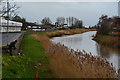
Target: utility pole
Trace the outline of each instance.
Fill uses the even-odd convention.
[[[118,15],[120,18],[120,0],[118,3]]]
[[[8,44],[8,40],[9,38],[8,39],[9,31],[8,29],[9,25],[9,0],[7,0],[7,46]]]

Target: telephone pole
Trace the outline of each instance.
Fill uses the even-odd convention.
[[[120,0],[118,3],[118,15],[120,18]]]
[[[9,29],[8,31],[9,23],[9,0],[7,0],[7,44],[8,46],[8,41]]]

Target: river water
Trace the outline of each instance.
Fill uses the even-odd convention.
[[[118,49],[114,49],[112,48],[99,45],[96,41],[92,40],[93,37],[92,36],[96,34],[96,31],[88,31],[90,32],[86,32],[81,34],[70,35],[59,37],[55,37],[50,40],[53,41],[55,43],[65,44],[63,45],[66,46],[71,49],[74,49],[75,51],[78,50],[83,51],[84,49],[87,53],[91,53],[91,54],[96,56],[100,56],[106,59],[111,63],[113,64],[113,66],[116,70],[116,71],[118,70],[118,66],[120,66],[119,62],[120,58],[120,55]]]

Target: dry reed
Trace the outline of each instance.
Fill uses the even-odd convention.
[[[69,30],[60,30],[48,32],[45,33],[50,37],[59,36],[65,35],[69,35],[78,34],[89,31],[95,31],[95,29],[71,29]]]
[[[77,52],[72,49],[70,50],[66,47],[63,45],[51,43],[51,42],[48,37],[47,35],[33,34],[32,36],[37,40],[38,40],[42,43],[45,50],[48,54],[50,59],[51,68],[55,77],[58,78],[117,78],[115,69],[114,69],[112,64],[111,64],[106,60],[105,60],[100,57],[92,56],[91,54],[87,54],[84,50],[84,53],[79,51],[77,51]]]
[[[120,42],[119,41],[120,37],[116,36],[107,36],[97,41],[99,42],[99,43],[106,46],[112,46],[114,48],[120,48]]]

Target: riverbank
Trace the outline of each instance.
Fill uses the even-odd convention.
[[[96,31],[96,29],[72,29],[68,30],[59,30],[48,32],[45,33],[47,36],[51,38],[52,37],[59,37],[64,35],[68,35],[79,34],[90,31]]]
[[[92,56],[91,54],[87,54],[86,52],[83,53],[79,51],[80,52],[77,52],[71,49],[70,51],[67,47],[63,46],[65,45],[55,44],[50,41],[50,36],[49,36],[45,34],[33,34],[32,36],[37,40],[41,42],[46,52],[47,53],[48,53],[50,61],[51,69],[53,71],[53,75],[57,78],[117,78],[115,69],[113,68],[112,64],[111,64],[106,60],[101,59],[103,58]]]
[[[3,69],[2,67],[3,74],[3,78],[35,78],[37,71],[39,75],[38,78],[48,78],[52,77],[51,75],[51,71],[49,67],[50,65],[48,56],[43,48],[43,43],[39,42],[40,41],[34,39],[34,38],[30,35],[35,32],[29,32],[27,33],[25,33],[23,45],[21,46],[23,50],[22,53],[24,55],[20,56],[17,56],[17,53],[15,54],[11,57],[8,52],[8,47],[3,47],[7,50],[3,50],[2,61]],[[41,34],[39,35],[52,33],[54,32],[38,32],[36,33],[35,31],[36,34]],[[65,33],[67,31],[68,33],[68,30],[65,30],[66,31],[61,30],[59,31],[55,31],[58,35],[58,32],[62,33],[61,32]],[[73,31],[81,31],[79,30],[69,30],[70,31],[72,32],[68,34],[73,34],[73,32],[76,33]],[[49,35],[49,37],[52,36],[54,35]],[[88,31],[86,30],[81,30],[84,31]],[[46,40],[47,43],[46,46],[48,43]],[[61,34],[64,35],[66,34]],[[79,32],[75,32],[77,33]]]
[[[23,55],[21,56],[11,56],[8,54],[3,54],[2,57],[2,77],[5,78],[35,78],[37,72],[38,72],[38,76],[39,74],[38,78],[50,78],[51,76],[50,66],[49,59],[47,55],[43,49],[42,44],[38,41],[34,39],[31,35],[32,34],[25,34],[24,38],[23,49]]]
[[[116,49],[120,48],[120,41],[119,43],[120,37],[116,36],[102,35],[97,35],[93,40],[97,41],[98,43],[102,45],[107,46],[114,48],[118,48]]]
[[[12,57],[8,55],[3,54],[3,78],[35,78],[37,71],[38,73],[38,78],[49,78],[53,77],[58,78],[116,78],[116,74],[114,69],[110,63],[107,62],[109,61],[104,60],[99,57],[95,57],[90,54],[88,55],[85,51],[85,53],[80,52],[76,52],[73,50],[69,51],[69,49],[63,45],[57,44],[55,44],[50,41],[50,37],[53,37],[53,35],[47,35],[50,33],[54,33],[52,32],[39,32],[41,33],[26,34],[24,39],[23,52],[23,56],[14,56]],[[54,32],[57,33],[58,33],[58,31]],[[73,32],[75,31],[74,29]],[[66,32],[65,30],[64,32]],[[54,35],[56,35],[55,33]]]

